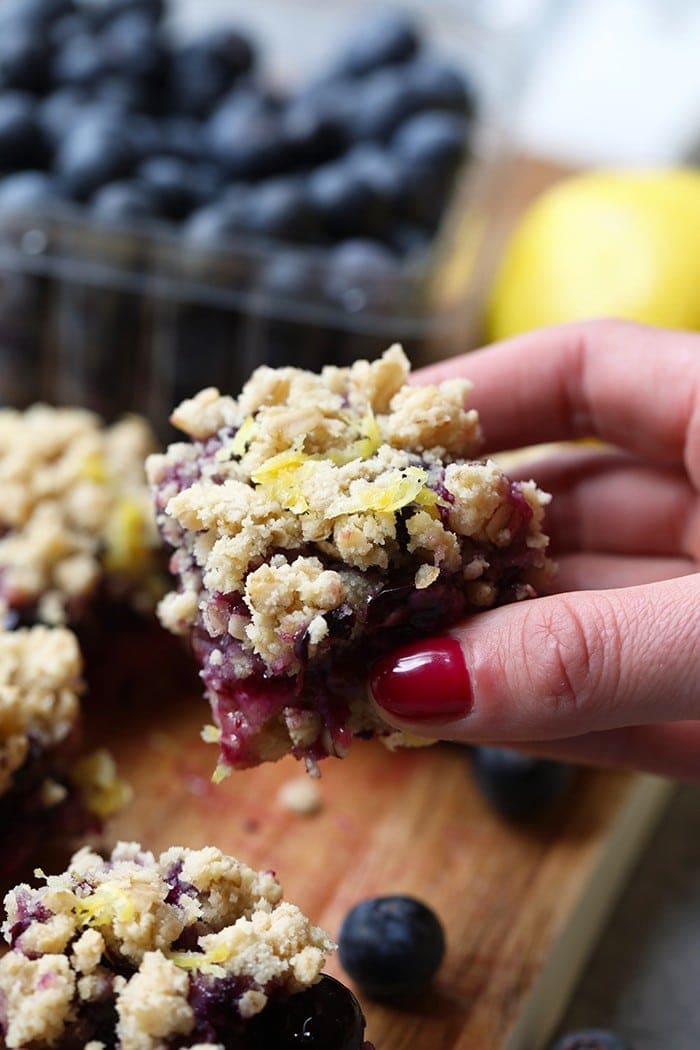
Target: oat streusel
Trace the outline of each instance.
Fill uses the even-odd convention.
[[[138,603],[148,600],[156,535],[143,474],[143,461],[155,444],[146,422],[134,416],[107,428],[90,411],[37,405],[23,411],[0,409],[0,610],[9,623],[41,621],[52,624],[75,620],[103,580],[112,594],[126,593]]]
[[[192,439],[148,459],[147,472],[155,493],[159,528],[175,552],[170,562],[179,584],[160,604],[161,621],[174,632],[191,635],[216,722],[205,735],[221,744],[220,774],[292,752],[312,769],[323,755],[345,755],[352,735],[383,735],[391,744],[397,739],[364,699],[367,664],[392,645],[445,627],[467,613],[534,595],[549,567],[542,524],[547,496],[532,482],[511,482],[494,462],[475,459],[481,439],[477,412],[465,405],[472,384],[458,378],[425,388],[408,386],[409,362],[397,345],[375,362],[358,361],[350,368],[327,367],[318,375],[293,368],[258,368],[236,400],[207,388],[174,412],[172,421]]]
[[[107,860],[85,848],[75,855],[65,873],[47,877],[42,888],[19,885],[6,896],[3,932],[11,950],[0,960],[0,993],[3,1003],[0,1021],[7,1048],[38,1047],[118,1047],[122,1050],[156,1050],[201,1046],[262,1047],[263,1042],[247,1041],[247,1031],[259,1032],[276,1006],[318,984],[325,958],[335,947],[329,937],[282,897],[282,887],[271,872],[259,872],[211,847],[198,850],[174,847],[156,857],[135,843],[119,843]]]

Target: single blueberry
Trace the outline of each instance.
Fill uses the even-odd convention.
[[[158,211],[169,218],[179,220],[188,215],[199,203],[199,189],[191,163],[176,157],[162,155],[148,158],[137,167],[137,175],[148,187],[157,203]]]
[[[273,113],[242,109],[239,113],[228,112],[226,122],[220,114],[213,127],[209,126],[205,132],[211,158],[222,167],[229,177],[236,180],[265,177],[283,172],[288,164],[288,153],[282,136],[279,116]]]
[[[55,162],[56,171],[64,179],[70,195],[80,200],[90,197],[100,186],[128,174],[134,163],[135,151],[123,122],[110,112],[92,111],[77,122],[59,147]]]
[[[391,151],[377,144],[367,142],[356,145],[346,154],[345,161],[352,172],[369,185],[382,200],[392,207],[400,201],[403,190],[403,181],[402,166],[396,155]]]
[[[88,95],[83,89],[75,87],[64,87],[56,90],[40,101],[37,111],[37,120],[44,136],[51,147],[57,146],[65,137],[68,131],[73,127],[80,116],[90,104]]]
[[[53,22],[50,27],[48,37],[51,47],[55,48],[63,46],[68,39],[73,36],[85,34],[89,32],[89,22],[83,15],[75,12],[71,12],[64,15]]]
[[[100,3],[90,5],[90,14],[96,26],[100,28],[124,14],[134,12],[147,15],[155,24],[162,20],[166,10],[167,0],[101,0]]]
[[[419,104],[401,67],[380,70],[357,85],[354,93],[352,115],[348,128],[348,134],[352,141],[374,140],[383,141],[388,139],[401,122],[420,108]]]
[[[472,84],[462,73],[440,59],[434,57],[422,56],[409,64],[405,69],[406,83],[419,109],[441,109],[456,112],[468,117],[473,115],[476,109],[476,93]]]
[[[399,256],[407,258],[422,255],[429,249],[431,238],[431,230],[408,222],[399,222],[386,232],[387,242],[396,252]]]
[[[414,995],[425,990],[441,965],[445,952],[445,935],[441,922],[433,911],[421,901],[405,896],[383,896],[362,901],[347,914],[339,934],[339,956],[344,969],[365,993],[378,998]]]
[[[308,178],[308,196],[327,232],[332,238],[356,237],[374,233],[386,223],[387,202],[368,180],[345,159],[341,158],[316,169]]]
[[[147,185],[135,179],[124,179],[109,183],[100,188],[90,201],[90,210],[97,219],[110,223],[132,223],[150,219],[158,215],[158,202],[154,193]]]
[[[30,209],[34,211],[39,208],[50,207],[63,199],[64,195],[59,180],[46,172],[29,170],[7,176],[0,181],[0,215]]]
[[[219,30],[184,45],[173,53],[171,66],[170,85],[173,106],[176,111],[197,117],[204,117],[227,91],[235,80],[252,68],[255,58],[251,43],[244,35],[231,29],[223,31]]]
[[[397,10],[384,10],[364,20],[353,31],[333,65],[333,69],[344,75],[360,77],[380,67],[405,61],[415,54],[419,47],[420,41],[417,29],[409,15]]]
[[[363,1050],[365,1019],[356,998],[349,989],[330,976],[324,974],[318,983],[299,993],[277,1000],[272,998],[264,1009],[247,1023],[242,1045],[243,1050],[344,1050]]]
[[[467,123],[463,118],[455,114],[441,111],[426,111],[413,116],[400,125],[390,143],[402,166],[410,168],[418,167],[432,171],[453,173],[464,157],[467,149]]]
[[[0,34],[0,89],[15,89],[41,93],[48,85],[50,53],[45,33],[39,29],[35,29],[27,22],[3,24]]]
[[[318,283],[318,270],[314,263],[304,251],[284,250],[273,253],[263,266],[260,275],[260,289],[271,295],[275,304],[285,297],[293,301],[308,297],[317,291]]]
[[[312,242],[318,240],[321,235],[320,223],[318,213],[302,180],[290,177],[277,177],[263,182],[256,186],[249,195],[248,204],[249,211],[247,225],[250,232],[266,237],[289,241]]]
[[[63,44],[55,51],[51,63],[51,79],[57,86],[70,85],[89,88],[105,70],[104,57],[101,50],[100,41],[90,32],[81,32],[67,38]]]
[[[147,13],[135,10],[125,12],[111,20],[99,36],[99,47],[105,69],[123,76],[138,78],[153,78],[163,71],[165,58],[159,37],[157,27]]]
[[[482,793],[500,815],[513,821],[522,820],[535,816],[561,796],[570,784],[573,777],[573,768],[558,762],[534,758],[511,750],[497,747],[477,746],[470,750],[471,765],[476,784]]]
[[[565,1034],[553,1044],[551,1050],[631,1050],[630,1045],[618,1035],[611,1031],[601,1029],[578,1030]]]
[[[150,156],[167,153],[174,154],[165,133],[164,122],[157,119],[150,115],[139,113],[130,113],[124,123],[126,132],[134,157],[134,163],[136,164]]]
[[[75,10],[74,0],[4,0],[0,9],[0,23],[11,22],[15,23],[24,22],[28,27],[43,28],[54,20],[71,13]]]
[[[204,206],[193,212],[188,218],[183,227],[183,235],[187,243],[197,248],[224,248],[230,245],[231,241],[247,231],[248,210],[247,205],[247,190],[241,190],[236,201],[231,197]]]
[[[397,273],[398,267],[396,257],[386,245],[375,240],[359,238],[349,238],[342,241],[330,251],[325,283],[326,293],[350,312],[356,312],[364,308],[370,301],[383,298],[382,290],[384,282],[390,286]]]
[[[30,96],[20,92],[7,92],[0,95],[0,170],[10,171],[26,168],[42,168],[49,159],[49,150],[38,120],[37,106],[35,100]]]
[[[148,84],[144,81],[130,76],[110,75],[101,78],[95,85],[91,93],[98,105],[103,105],[125,114],[144,113],[149,107],[151,94]]]
[[[315,165],[337,157],[341,152],[345,143],[345,136],[342,122],[335,114],[309,98],[300,98],[292,102],[285,110],[281,118],[281,132],[290,155],[291,160],[295,167]]]
[[[189,160],[199,160],[205,153],[204,136],[199,122],[185,116],[165,116],[156,122],[160,143],[160,152]]]

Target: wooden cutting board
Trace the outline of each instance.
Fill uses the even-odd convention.
[[[126,640],[114,633],[107,656],[98,663],[87,707],[86,732],[90,743],[109,747],[135,794],[133,803],[109,825],[109,837],[135,839],[156,852],[176,843],[196,848],[211,843],[257,867],[275,869],[288,897],[335,936],[348,909],[358,900],[375,894],[410,893],[428,902],[442,918],[448,935],[448,956],[430,993],[399,1010],[361,999],[368,1021],[368,1035],[380,1050],[539,1050],[547,1041],[602,924],[672,789],[661,779],[611,772],[581,772],[569,795],[543,819],[525,828],[511,828],[495,817],[471,783],[465,749],[447,745],[392,754],[375,742],[356,742],[349,759],[323,762],[320,782],[321,810],[312,817],[291,813],[276,799],[281,786],[303,774],[293,759],[236,774],[216,787],[210,782],[217,749],[202,742],[198,733],[210,715],[188,661],[167,641],[150,631]],[[335,959],[328,971],[343,976]]]

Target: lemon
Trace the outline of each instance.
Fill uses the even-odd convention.
[[[492,292],[489,310],[489,333],[494,340],[548,324],[611,315],[668,327],[700,329],[700,172],[688,168],[640,172],[596,171],[565,179],[539,197],[524,215],[507,246]]]

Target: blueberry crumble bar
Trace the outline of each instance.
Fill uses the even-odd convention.
[[[24,411],[0,409],[0,612],[6,624],[43,622],[53,624],[77,621],[99,590],[111,597],[127,596],[135,605],[153,605],[154,559],[157,537],[143,472],[143,460],[155,445],[146,422],[133,416],[111,426],[103,426],[97,416],[84,410],[36,405]]]
[[[67,758],[78,721],[82,664],[77,642],[73,634],[65,628],[38,627],[0,632],[0,845],[0,880],[6,886],[20,874],[40,841],[51,832],[66,832],[71,821],[78,816],[70,785],[66,779]]]
[[[282,888],[272,872],[259,872],[212,847],[196,850],[174,847],[156,857],[136,844],[121,842],[107,859],[85,848],[74,855],[66,873],[46,877],[40,889],[20,884],[6,896],[3,932],[10,949],[0,962],[0,1024],[6,1048],[52,1047],[61,1050],[168,1050],[172,1048],[239,1050],[290,1050],[303,1044],[313,1050],[369,1050],[364,1040],[364,1019],[354,996],[337,981],[321,975],[325,959],[336,947],[324,931],[312,924],[295,905],[282,900]]]
[[[208,388],[178,407],[171,421],[191,438],[149,458],[146,470],[155,495],[159,528],[174,552],[170,563],[179,585],[160,602],[160,621],[173,632],[190,635],[215,720],[204,735],[221,746],[217,776],[292,752],[314,772],[319,758],[346,755],[352,736],[382,736],[391,744],[398,740],[365,699],[367,666],[391,646],[443,629],[465,615],[503,603],[534,596],[550,569],[542,525],[547,496],[532,482],[512,482],[493,461],[475,459],[482,439],[477,413],[465,406],[471,383],[455,378],[434,386],[409,386],[409,361],[398,345],[373,362],[359,361],[349,368],[325,367],[319,375],[294,368],[257,368],[237,400]]]

